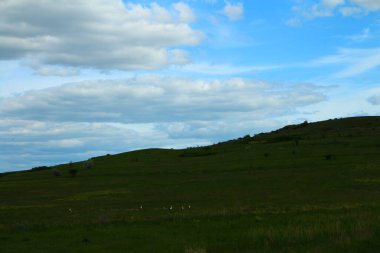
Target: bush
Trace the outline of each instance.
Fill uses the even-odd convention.
[[[75,177],[77,174],[78,170],[76,169],[70,169],[69,172],[72,177]]]
[[[50,168],[46,166],[37,166],[39,167],[35,167],[30,170],[32,171],[36,171],[47,170]]]
[[[83,165],[83,168],[86,169],[92,169],[94,165],[94,163],[93,159],[88,159],[90,160],[85,161]]]

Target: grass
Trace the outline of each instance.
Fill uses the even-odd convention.
[[[273,132],[250,137],[246,137],[210,146],[177,150],[151,149],[93,158],[90,169],[84,165],[89,161],[36,169],[31,171],[3,174],[0,178],[0,252],[186,252],[191,253],[218,252],[377,252],[380,245],[380,123],[380,117],[360,117],[289,126]],[[69,172],[73,168],[78,170],[76,177],[72,177]],[[59,170],[62,176],[54,176],[53,170]]]

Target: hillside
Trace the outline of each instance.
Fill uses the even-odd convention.
[[[0,174],[0,252],[92,252],[246,252],[377,252],[380,246],[380,134],[380,117],[357,117],[288,126],[273,132],[249,136],[209,146],[178,150],[150,149],[93,158],[89,161],[62,165],[30,171]],[[71,176],[69,170],[77,170],[76,176]]]

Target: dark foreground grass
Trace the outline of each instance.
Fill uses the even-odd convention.
[[[91,166],[81,163],[63,165],[52,168],[40,168],[34,171],[5,174],[0,175],[0,252],[186,252],[190,253],[221,252],[378,252],[380,242],[380,117],[365,117],[328,121],[287,127],[275,132],[240,139],[211,146],[181,150],[145,150],[117,155],[94,158]],[[69,172],[73,168],[79,171],[74,178]],[[56,176],[57,169],[62,176]]]
[[[350,209],[344,208],[326,211],[317,210],[307,211],[288,211],[254,214],[219,215],[199,217],[183,217],[175,215],[169,218],[155,221],[122,221],[105,224],[77,225],[22,227],[15,228],[0,238],[3,252],[27,252],[31,250],[35,252],[258,252],[376,252],[380,245],[379,215],[374,215],[380,210],[372,207],[363,207]]]

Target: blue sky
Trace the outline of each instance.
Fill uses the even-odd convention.
[[[272,130],[287,124],[361,115],[380,115],[380,0],[305,0],[231,1],[209,0],[170,1],[66,0],[2,0],[0,7],[0,171],[10,171],[87,159],[94,156],[152,147],[176,148],[209,144],[242,136]]]

